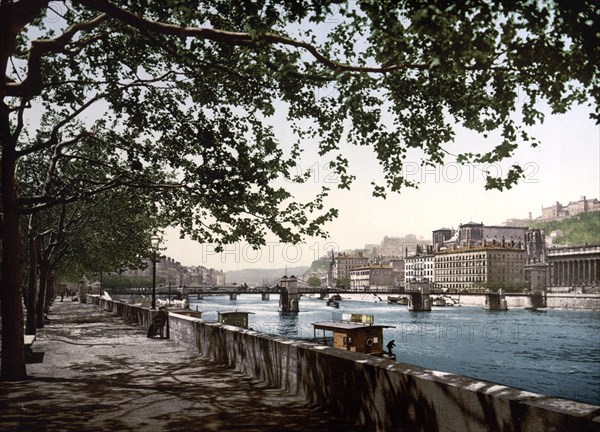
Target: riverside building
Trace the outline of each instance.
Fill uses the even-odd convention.
[[[350,271],[351,288],[356,289],[368,288],[389,287],[394,285],[394,275],[393,268],[389,266],[379,265],[371,265],[369,266],[359,267]]]
[[[426,246],[425,249],[418,246],[415,255],[410,256],[406,256],[404,261],[405,265],[405,286],[410,282],[422,282],[424,281],[435,282],[434,261],[434,256],[432,246]]]
[[[482,246],[488,244],[522,248],[525,243],[528,228],[522,227],[494,226],[486,226],[482,223],[477,223],[472,222],[460,225],[458,230],[444,228],[433,231],[432,235],[434,252],[477,246]]]
[[[333,277],[334,281],[348,278],[350,280],[350,271],[356,268],[361,267],[367,266],[369,262],[368,258],[363,256],[361,252],[359,255],[350,255],[343,253],[338,253],[333,260]]]
[[[525,275],[526,253],[524,249],[491,245],[485,245],[453,250],[439,251],[434,258],[434,271],[436,278],[436,286],[451,291],[496,289],[501,288],[512,290],[519,290],[525,288]]]

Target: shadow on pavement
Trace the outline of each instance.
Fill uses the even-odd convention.
[[[209,362],[196,353],[169,340],[147,339],[143,328],[125,324],[111,314],[98,311],[94,306],[73,302],[53,303],[49,324],[39,332],[33,351],[45,351],[44,363],[28,365],[29,380],[20,382],[0,382],[0,430],[21,431],[94,431],[103,430],[136,431],[140,430],[261,431],[339,431],[362,430],[318,408],[309,406],[300,398],[253,381],[235,370]]]

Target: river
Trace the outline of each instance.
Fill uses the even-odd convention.
[[[409,312],[406,306],[388,304],[384,295],[380,297],[383,301],[374,301],[372,295],[364,298],[369,301],[341,300],[339,309],[328,308],[322,299],[301,297],[299,313],[285,314],[278,312],[278,295],[272,294],[269,301],[262,301],[260,295],[247,294],[238,296],[237,300],[230,300],[228,296],[213,296],[198,300],[190,295],[190,307],[202,311],[203,320],[217,320],[217,311],[234,310],[253,312],[249,319],[250,327],[258,331],[294,338],[311,339],[314,334],[311,323],[332,320],[332,313],[359,313],[373,315],[376,324],[395,326],[384,330],[384,344],[393,339],[396,344],[394,351],[398,361],[436,370],[468,376],[547,395],[600,405],[600,312],[547,309],[536,311],[525,309],[511,309],[507,311],[487,311],[479,307],[434,307],[431,312]]]

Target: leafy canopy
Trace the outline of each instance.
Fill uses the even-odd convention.
[[[341,188],[349,188],[354,178],[344,154],[345,145],[372,146],[385,175],[385,184],[372,183],[376,197],[417,185],[403,176],[403,162],[412,151],[420,153],[423,165],[443,163],[450,156],[461,162],[490,163],[510,158],[519,144],[539,145],[526,128],[544,120],[539,103],[546,102],[554,113],[565,112],[574,102],[595,104],[594,120],[598,121],[598,6],[592,1],[565,2],[419,1],[293,1],[276,4],[270,1],[129,1],[81,0],[66,2],[24,1],[14,3],[18,39],[12,50],[1,53],[11,58],[5,97],[13,108],[13,131],[21,158],[31,158],[43,151],[48,157],[41,168],[47,175],[45,187],[19,201],[24,214],[123,187],[149,191],[166,220],[196,240],[222,244],[243,240],[259,246],[269,230],[287,242],[295,242],[307,235],[323,235],[322,225],[336,216],[336,210],[323,208],[327,187],[310,202],[297,202],[285,182],[306,183],[310,175],[296,176],[303,147],[313,147],[337,171]],[[454,140],[457,124],[489,137],[489,146],[476,153],[450,154],[444,148]],[[488,188],[509,189],[522,177],[523,169],[515,163],[505,178],[488,177]],[[42,106],[42,121],[25,136],[22,115],[31,104]],[[271,120],[283,114],[292,138],[276,136]],[[80,163],[96,174],[89,177],[69,168]]]

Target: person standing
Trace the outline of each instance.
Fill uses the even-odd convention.
[[[388,350],[388,354],[390,355],[394,355],[392,353],[392,350],[395,346],[395,340],[391,340],[386,346]]]

